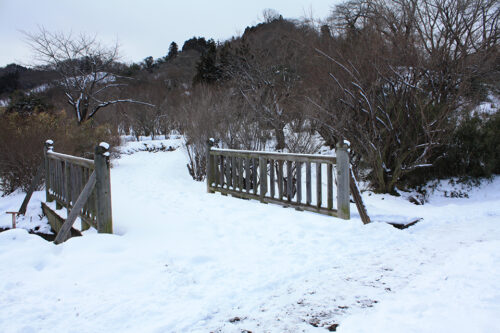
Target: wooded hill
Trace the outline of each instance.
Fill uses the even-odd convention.
[[[177,131],[185,136],[193,178],[204,179],[205,139],[216,136],[226,148],[272,149],[306,153],[316,153],[320,141],[331,147],[342,138],[351,141],[351,161],[358,177],[366,179],[376,191],[394,193],[396,188],[419,185],[434,177],[478,177],[500,172],[499,136],[500,122],[498,113],[499,71],[498,21],[500,12],[498,2],[490,0],[474,0],[461,5],[451,0],[406,0],[401,2],[352,0],[336,6],[326,21],[320,23],[284,19],[277,13],[268,15],[265,22],[246,29],[242,35],[223,42],[194,37],[184,43],[181,49],[173,42],[163,58],[146,57],[143,62],[129,65],[110,61],[98,71],[113,73],[97,84],[113,83],[99,98],[91,97],[86,103],[109,101],[104,108],[87,118],[77,118],[79,124],[94,128],[105,125],[107,133],[155,136]],[[33,89],[33,85],[54,82],[53,71],[33,70],[9,65],[0,77],[4,84],[0,96],[5,96],[15,89]],[[44,91],[53,112],[65,111],[68,119],[74,119],[75,104],[53,83],[54,92]],[[78,68],[79,77],[85,77],[97,62],[92,56],[70,61],[66,67]],[[6,113],[20,111],[13,97]],[[479,105],[490,105],[487,112],[480,112]],[[40,81],[28,81],[29,74]]]

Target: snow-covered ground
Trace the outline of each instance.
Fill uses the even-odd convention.
[[[143,143],[130,142],[124,149],[127,154],[113,161],[112,178],[113,213],[115,235],[99,234],[91,231],[57,246],[21,229],[0,232],[0,332],[244,332],[324,332],[328,329],[347,332],[499,332],[500,323],[500,176],[468,192],[469,198],[450,198],[443,195],[446,185],[429,197],[429,203],[419,207],[399,197],[363,193],[371,218],[377,221],[402,221],[422,216],[422,221],[405,230],[399,230],[385,223],[362,224],[352,204],[353,219],[349,221],[215,194],[207,194],[205,184],[192,181],[186,169],[186,156],[182,149],[155,153],[142,151]],[[42,192],[36,192],[25,217],[18,222],[21,227],[45,226],[45,219],[40,220]],[[21,193],[0,198],[0,227],[10,226],[10,217],[2,212],[17,209],[23,198]],[[148,145],[180,147],[180,140],[162,140]]]

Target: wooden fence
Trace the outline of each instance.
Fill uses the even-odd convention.
[[[53,140],[47,140],[45,144],[45,151],[44,158],[46,202],[56,202],[56,209],[66,208],[68,216],[63,225],[56,228],[58,232],[56,243],[66,240],[75,219],[80,216],[82,223],[82,231],[92,226],[102,233],[112,233],[112,220],[110,183],[109,146],[105,143],[101,143],[95,150],[94,160],[87,159],[59,153],[53,151]]]
[[[230,194],[237,197],[260,200],[265,203],[274,203],[294,207],[300,210],[306,210],[334,216],[344,219],[350,219],[349,197],[350,191],[350,174],[349,159],[346,145],[341,144],[337,145],[336,157],[319,155],[295,154],[224,149],[214,148],[209,140],[207,158],[207,190],[210,194],[216,191],[225,195]],[[334,179],[336,179],[336,207],[334,207]]]

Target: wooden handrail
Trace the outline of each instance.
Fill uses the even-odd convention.
[[[237,150],[231,149],[227,149],[213,148],[209,151],[214,155],[220,155],[240,157],[246,157],[253,158],[266,157],[270,159],[287,161],[302,162],[325,163],[332,164],[336,164],[336,157],[323,155],[309,154],[283,153],[279,152],[259,151]]]
[[[47,157],[53,159],[57,160],[64,161],[77,165],[91,169],[94,169],[94,161],[92,160],[74,156],[55,152],[53,151],[48,151],[47,153]]]
[[[265,203],[276,203],[302,210],[308,210],[335,216],[344,219],[350,219],[349,200],[349,159],[346,146],[342,144],[337,146],[336,156],[258,151],[213,148],[214,140],[208,140],[207,145],[207,193],[219,192],[225,195],[229,194],[239,197],[250,199],[257,199]],[[334,195],[333,191],[334,165],[336,170],[337,190],[337,206],[334,210]],[[325,174],[327,185],[323,195],[322,166],[326,166]],[[316,202],[312,203],[313,185],[315,189]],[[305,185],[306,198],[302,198],[303,185]],[[311,179],[312,165],[315,169],[314,179]],[[305,184],[302,178],[302,170],[305,170]]]

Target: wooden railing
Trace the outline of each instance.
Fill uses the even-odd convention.
[[[209,141],[207,160],[207,190],[210,194],[216,191],[225,195],[230,194],[237,197],[260,200],[265,203],[274,203],[294,207],[300,210],[307,210],[339,217],[345,219],[350,219],[349,198],[349,180],[350,176],[347,146],[337,144],[336,157],[320,155],[278,153],[274,152],[236,150],[213,148],[213,141]],[[336,207],[334,207],[334,183],[336,183]]]
[[[45,185],[47,202],[56,202],[56,209],[67,208],[68,217],[66,221],[69,225],[68,231],[78,215],[82,221],[82,230],[86,230],[92,226],[100,232],[112,233],[112,215],[111,206],[110,173],[108,145],[103,143],[96,147],[94,160],[54,152],[52,139],[45,142]],[[60,239],[65,240],[66,235],[61,235]]]

